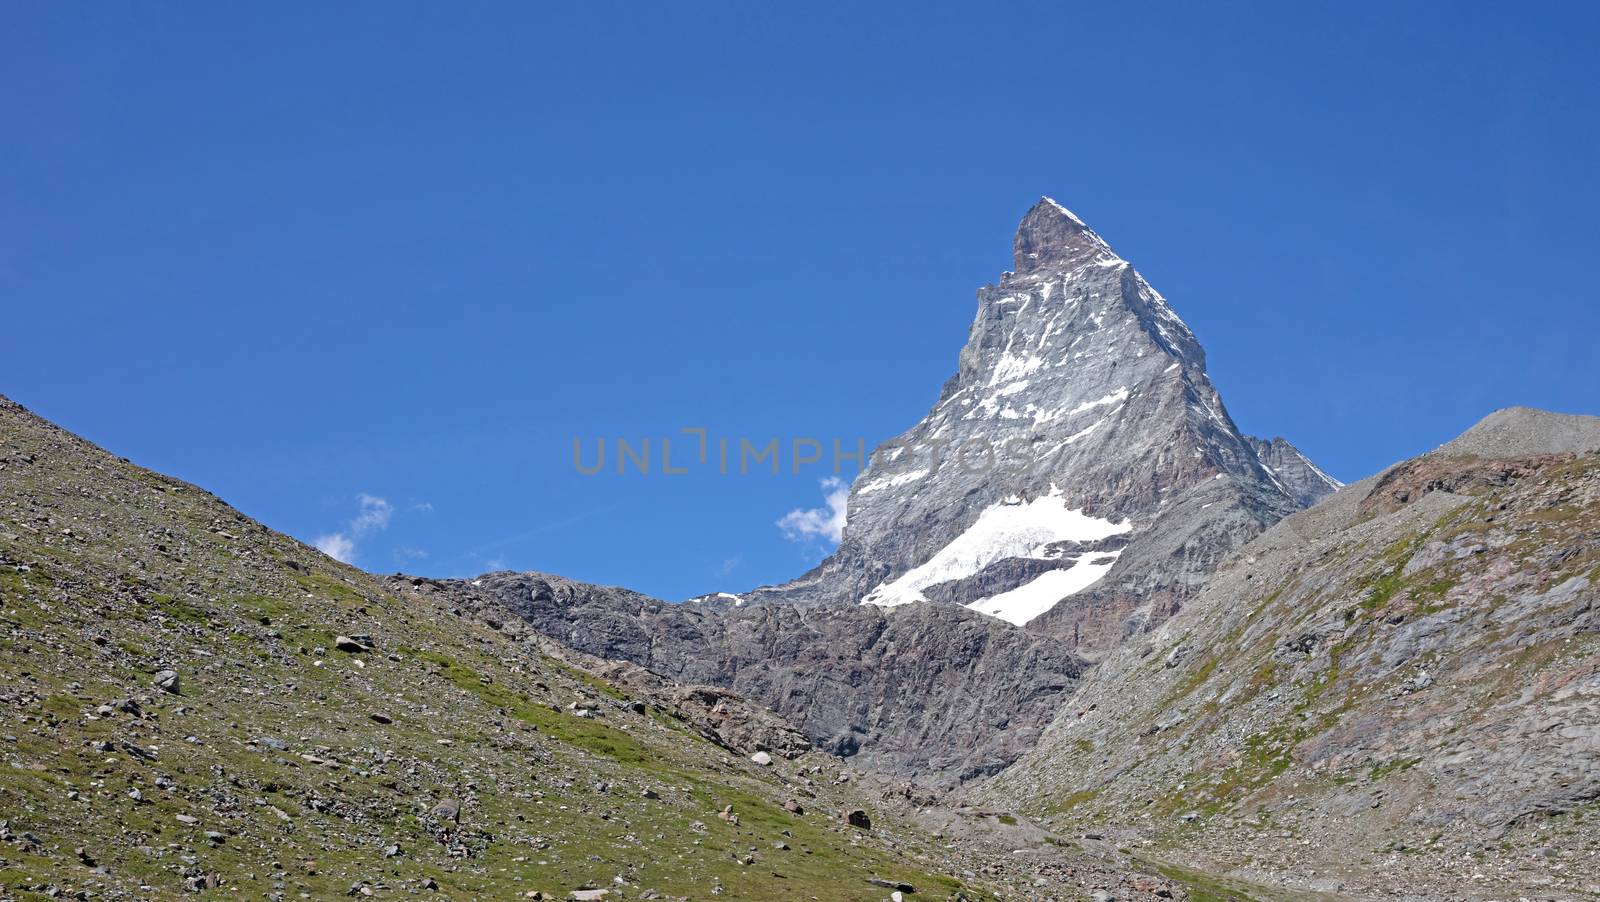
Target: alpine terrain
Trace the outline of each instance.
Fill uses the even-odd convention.
[[[1268,442],[1241,436],[1206,376],[1204,351],[1164,299],[1072,213],[1046,197],[1026,213],[1013,239],[1015,270],[979,292],[979,311],[957,370],[926,419],[879,450],[851,487],[843,542],[817,569],[792,583],[737,595],[716,593],[684,606],[540,574],[492,574],[454,586],[457,592],[487,594],[554,639],[584,653],[630,662],[674,679],[725,686],[781,714],[819,746],[867,767],[942,787],[998,773],[1029,748],[1092,660],[1171,615],[1230,551],[1338,486],[1281,438]]]
[[[1343,489],[1314,508],[1290,517],[1238,551],[1184,609],[1152,633],[1119,649],[1090,673],[1034,751],[978,791],[991,804],[1019,808],[1060,829],[1091,827],[1125,845],[1153,844],[1210,871],[1360,897],[1390,894],[1397,886],[1427,898],[1579,898],[1600,893],[1600,504],[1600,419],[1509,408],[1495,413],[1453,442]]]
[[[851,486],[842,542],[818,568],[792,583],[751,593],[750,601],[863,602],[889,607],[926,600],[962,605],[1057,637],[1085,657],[1099,657],[1122,640],[1171,616],[1228,553],[1283,517],[1339,488],[1286,441],[1252,439],[1240,434],[1207,376],[1204,350],[1164,298],[1081,219],[1047,197],[1025,214],[1013,241],[1014,270],[978,292],[978,312],[956,370],[925,419],[874,453],[869,466]]]
[[[0,893],[0,899],[675,899],[1077,899],[1095,891],[1132,899],[1186,898],[1186,884],[1116,851],[1043,844],[1040,831],[852,770],[770,714],[727,691],[664,680],[645,671],[572,653],[526,628],[514,613],[418,579],[383,582],[250,520],[200,488],[131,465],[0,398]],[[1010,855],[1024,841],[1042,844],[1038,855]]]
[[[852,486],[838,550],[793,582],[676,603],[542,573],[497,571],[466,580],[363,573],[267,528],[202,490],[122,460],[0,399],[0,898],[161,899],[196,894],[245,898],[1009,900],[1594,898],[1600,880],[1600,419],[1513,408],[1497,412],[1440,448],[1343,487],[1286,441],[1241,434],[1209,379],[1202,347],[1163,297],[1081,220],[1047,197],[1026,213],[1013,240],[1014,269],[986,288],[956,370],[923,420],[878,449]]]

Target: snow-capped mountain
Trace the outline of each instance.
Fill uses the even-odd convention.
[[[906,433],[881,447],[851,487],[842,542],[830,559],[793,583],[751,592],[746,601],[854,601],[890,606],[925,600],[955,603],[1060,635],[1090,653],[1113,645],[1124,632],[1167,617],[1227,553],[1277,520],[1339,487],[1283,439],[1265,442],[1241,435],[1206,375],[1204,350],[1164,298],[1096,233],[1062,205],[1045,197],[1025,215],[1013,241],[1015,269],[978,291],[978,311],[955,375],[946,383],[933,409]]]

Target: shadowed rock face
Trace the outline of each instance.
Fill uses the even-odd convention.
[[[1338,487],[1283,439],[1265,442],[1240,435],[1206,374],[1204,350],[1163,297],[1079,218],[1047,198],[1025,215],[1013,241],[1015,270],[978,292],[979,309],[957,369],[927,417],[878,451],[850,490],[847,522],[839,549],[819,567],[791,583],[752,592],[747,602],[821,603],[925,599],[972,606],[1025,586],[1035,601],[1012,611],[991,602],[980,607],[1061,639],[1091,657],[1170,615],[1229,552],[1287,514],[1307,505]],[[966,549],[976,524],[1004,507],[1059,496],[1062,508],[1126,527],[1118,546],[1101,555],[1017,546],[997,555],[976,555],[911,594],[896,579],[954,549]],[[1114,560],[1114,567],[1089,588],[1047,572]],[[1065,524],[1056,539],[1081,539]]]
[[[606,659],[628,661],[680,682],[723,686],[776,711],[818,745],[838,755],[855,756],[862,766],[938,784],[952,784],[997,772],[1030,747],[1081,674],[1084,663],[1059,642],[955,606],[922,604],[890,609],[857,605],[708,607],[667,603],[624,589],[595,586],[539,574],[494,573],[469,582],[440,582],[455,592],[492,601],[520,616],[538,631],[571,648]]]

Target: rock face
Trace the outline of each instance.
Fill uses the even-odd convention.
[[[1600,419],[1513,409],[1498,412],[1438,451],[1391,467],[1278,524],[1245,547],[1172,620],[1098,664],[1034,751],[980,790],[990,803],[1069,812],[1071,818],[1157,836],[1175,830],[1189,812],[1209,826],[1183,835],[1192,852],[1246,852],[1264,845],[1261,823],[1307,841],[1297,866],[1388,873],[1395,844],[1419,852],[1416,877],[1464,852],[1523,855],[1552,841],[1551,818],[1563,818],[1561,830],[1588,831],[1600,786]]]
[[[516,592],[483,591],[485,586],[498,586],[503,575],[492,575],[470,583],[397,575],[386,579],[386,585],[398,595],[423,599],[431,605],[448,605],[461,616],[484,620],[499,632],[523,641],[534,640],[543,655],[592,674],[632,695],[637,714],[648,708],[666,714],[717,746],[742,755],[771,752],[790,760],[812,749],[810,740],[762,702],[753,701],[720,686],[674,680],[643,667],[607,641],[562,641],[531,628],[521,615],[499,603],[500,596],[517,597]],[[585,599],[571,609],[574,617],[594,621],[599,628],[576,633],[589,639],[618,631],[628,618],[622,613],[632,609],[626,600],[645,598],[631,592],[557,580],[573,591],[568,597]],[[581,651],[579,645],[609,651],[607,658]],[[570,637],[574,631],[557,631]]]
[[[1309,507],[1343,485],[1322,471],[1288,441],[1279,436],[1269,440],[1247,437],[1247,441],[1265,470],[1301,507]]]
[[[538,631],[569,648],[601,658],[631,662],[677,682],[721,686],[771,708],[827,752],[856,758],[857,765],[943,785],[996,773],[1032,745],[1082,671],[1085,664],[1060,642],[953,605],[923,604],[891,608],[856,605],[731,605],[671,604],[623,589],[596,586],[540,574],[495,573],[467,582],[439,581],[452,591],[509,609]]]
[[[1015,270],[978,292],[979,310],[957,369],[926,418],[878,450],[849,492],[847,522],[839,549],[815,570],[787,585],[756,590],[748,602],[870,602],[890,606],[930,599],[964,605],[1062,638],[1087,655],[1099,655],[1126,636],[1167,618],[1229,552],[1288,514],[1338,487],[1283,439],[1266,442],[1242,437],[1206,375],[1204,350],[1160,294],[1083,222],[1051,199],[1043,199],[1026,214],[1014,238]]]

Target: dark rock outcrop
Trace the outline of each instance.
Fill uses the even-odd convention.
[[[861,766],[947,785],[998,772],[1030,746],[1082,672],[1083,662],[1061,643],[953,605],[923,604],[886,609],[868,605],[728,605],[718,611],[698,604],[670,604],[624,589],[596,586],[541,574],[493,573],[468,582],[440,581],[451,590],[502,606],[562,645],[589,655],[633,663],[677,682],[725,687],[774,710],[826,751],[857,759]]]

